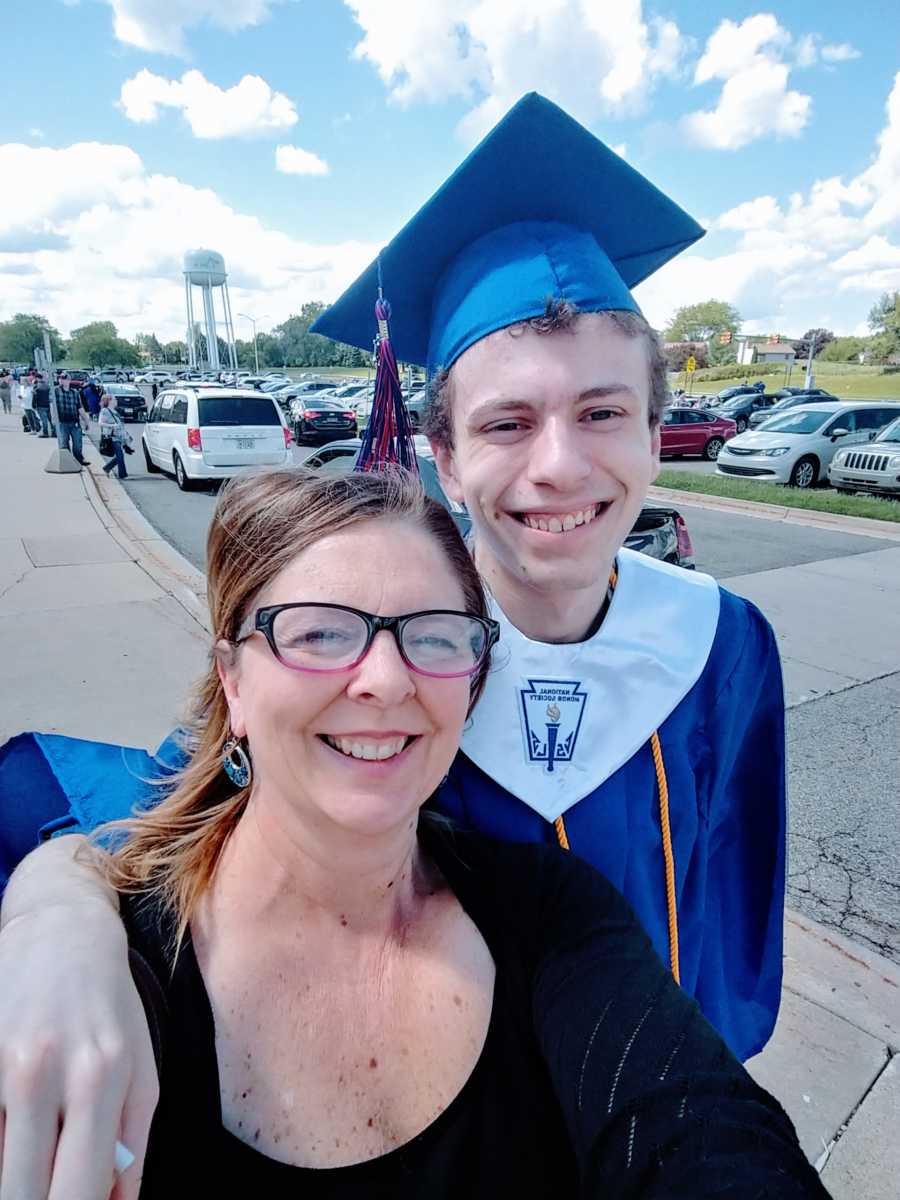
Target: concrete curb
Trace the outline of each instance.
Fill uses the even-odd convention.
[[[205,576],[165,540],[140,512],[118,480],[106,476],[102,484],[97,473],[88,468],[80,474],[86,496],[104,527],[122,549],[158,586],[175,600],[207,633],[211,633],[207,601]]]
[[[872,518],[856,517],[802,509],[666,488],[651,487],[647,494],[651,500],[745,515],[759,518],[891,540],[900,542],[900,522],[883,521]]]

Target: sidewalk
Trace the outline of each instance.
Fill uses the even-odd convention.
[[[117,483],[102,476],[96,448],[85,446],[94,468],[79,475],[51,475],[42,471],[53,445],[22,434],[18,417],[0,416],[0,646],[5,686],[0,715],[0,740],[32,728],[153,748],[174,724],[190,684],[205,668],[208,640],[203,621],[203,577],[158,537]],[[785,979],[781,1016],[771,1044],[748,1066],[756,1078],[780,1099],[792,1117],[807,1155],[821,1166],[824,1182],[836,1200],[897,1200],[900,1173],[900,1057],[900,967],[794,912],[786,918]],[[825,617],[810,628],[811,647],[803,646],[796,666],[804,667],[818,635],[827,636]],[[761,599],[764,606],[783,601],[787,567],[780,587]],[[819,572],[816,603],[825,603],[827,577]],[[893,581],[894,564],[879,560],[878,569]],[[767,584],[747,578],[747,594]],[[891,643],[880,630],[881,654]]]

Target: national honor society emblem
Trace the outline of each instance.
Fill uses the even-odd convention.
[[[521,689],[523,729],[528,757],[531,762],[545,764],[548,773],[554,772],[556,764],[572,761],[588,694],[580,690],[580,682],[542,679],[528,679],[528,688]]]

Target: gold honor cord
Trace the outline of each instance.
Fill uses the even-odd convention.
[[[650,743],[656,775],[660,814],[670,953],[670,965],[674,980],[680,984],[679,945],[674,857],[669,816],[669,800],[667,780],[658,731],[651,735]],[[559,844],[563,850],[571,850],[563,815],[555,819],[554,826]],[[610,599],[617,583],[617,573],[614,566],[610,574],[608,598]]]

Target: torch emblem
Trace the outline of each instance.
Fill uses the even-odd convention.
[[[528,687],[520,690],[522,705],[521,710],[526,750],[529,761],[542,764],[548,773],[554,773],[558,765],[573,760],[587,696],[582,690],[578,681],[569,681],[530,679]]]

